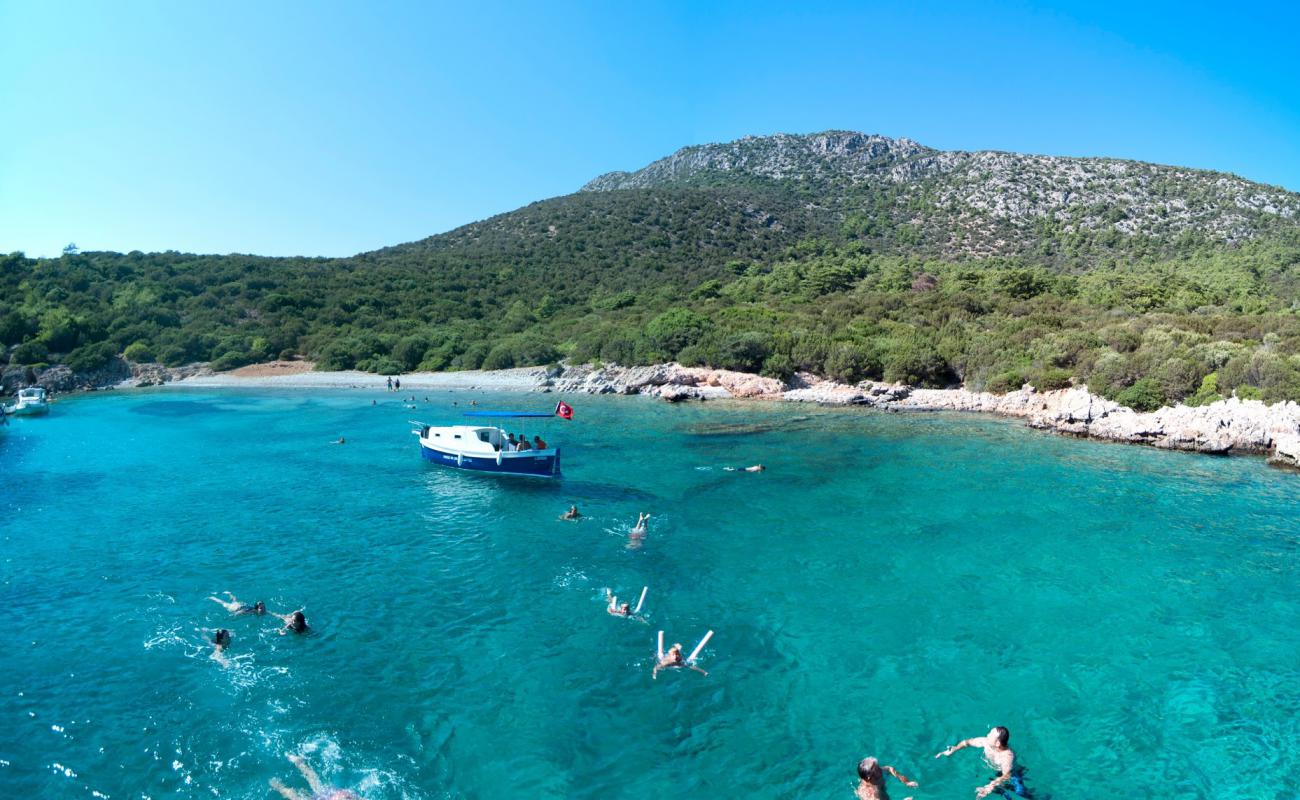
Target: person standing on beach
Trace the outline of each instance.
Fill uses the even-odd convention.
[[[888,800],[889,796],[884,780],[884,773],[889,774],[910,788],[915,788],[919,785],[898,772],[893,766],[881,766],[875,757],[867,757],[860,761],[857,767],[859,782],[854,795],[861,800]],[[903,800],[911,800],[910,797]]]
[[[387,378],[387,391],[392,392],[393,390],[393,380],[391,376]]]
[[[393,378],[393,386],[395,391],[400,391],[401,385],[400,378]]]
[[[947,757],[958,751],[967,747],[982,747],[984,762],[991,768],[997,770],[997,775],[987,784],[976,789],[976,798],[982,798],[997,790],[1004,784],[1009,784],[1011,789],[1018,795],[1025,796],[1025,789],[1016,764],[1016,753],[1008,746],[1009,732],[1005,726],[995,726],[985,736],[965,739],[937,754],[935,758]]]

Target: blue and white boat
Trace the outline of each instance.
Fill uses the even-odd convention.
[[[45,389],[37,386],[21,389],[18,393],[16,403],[6,406],[5,410],[8,415],[15,416],[29,416],[42,415],[49,412],[49,403]]]
[[[536,448],[520,450],[510,443],[509,434],[503,428],[488,424],[445,426],[433,426],[417,422],[418,427],[411,432],[418,436],[422,458],[449,467],[471,471],[553,478],[561,477],[561,456],[559,447]],[[466,412],[465,417],[484,418],[543,418],[555,416],[548,413],[493,411]]]

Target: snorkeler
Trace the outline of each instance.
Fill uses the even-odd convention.
[[[302,634],[306,632],[308,628],[302,608],[286,614],[270,613],[284,622],[284,627],[278,632],[283,635],[289,632]]]
[[[228,666],[229,662],[224,652],[229,646],[232,638],[230,632],[226,629],[220,629],[215,632],[212,642],[214,646],[214,651],[211,657],[224,666]]]
[[[965,747],[982,747],[985,763],[999,773],[989,783],[976,789],[976,798],[982,798],[998,789],[1003,783],[1009,783],[1011,788],[1016,794],[1024,796],[1026,792],[1016,766],[1016,756],[1014,751],[1008,747],[1009,733],[1008,729],[1002,726],[995,726],[983,737],[977,737],[963,740],[937,754],[935,758],[949,756]]]
[[[659,657],[652,673],[652,678],[657,680],[657,673],[663,669],[687,667],[706,676],[709,674],[694,664],[687,661],[682,654],[682,647],[681,643],[676,643]]]
[[[739,471],[742,472],[761,472],[765,470],[765,468],[761,463],[744,468],[724,467],[724,471],[735,472]]]
[[[287,758],[299,771],[307,782],[311,791],[311,795],[307,795],[284,785],[277,777],[270,780],[270,786],[287,800],[362,800],[359,796],[351,791],[325,786],[310,765],[300,756],[288,753]]]
[[[223,606],[229,613],[238,615],[249,614],[261,615],[266,613],[266,607],[262,601],[257,601],[252,605],[242,604],[231,592],[222,592],[229,597],[229,601],[225,601],[213,596],[209,596],[209,599]]]
[[[560,519],[565,520],[576,520],[582,516],[575,505],[571,505],[570,509],[561,515]]]
[[[876,758],[868,757],[861,760],[856,767],[860,781],[854,793],[859,800],[888,800],[889,795],[883,777],[886,772],[910,788],[915,788],[919,785],[898,772],[894,767],[886,765],[882,767]]]

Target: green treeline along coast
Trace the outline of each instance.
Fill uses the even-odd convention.
[[[869,379],[1006,392],[1028,382],[1043,390],[1084,382],[1091,390],[1142,411],[1181,401],[1200,405],[1226,396],[1300,401],[1300,221],[1290,209],[1297,195],[1222,175],[1145,164],[991,154],[1011,161],[986,164],[989,154],[964,154],[973,164],[954,176],[950,158],[905,141],[832,133],[689,148],[640,172],[605,175],[578,193],[545,201],[418,242],[338,259],[93,251],[35,260],[18,253],[0,257],[0,355],[14,366],[62,363],[81,373],[96,370],[116,358],[174,366],[201,361],[223,370],[278,357],[306,356],[324,370],[358,369],[381,373],[504,368],[568,361],[644,364],[671,361],[788,377],[801,370],[847,382]],[[1090,189],[1077,173],[1080,163],[1098,175]],[[998,205],[1007,196],[1029,199],[1009,210]],[[872,151],[863,143],[889,142],[893,152]],[[1128,184],[1111,180],[1122,169]]]

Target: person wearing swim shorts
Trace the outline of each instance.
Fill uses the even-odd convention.
[[[995,726],[984,736],[963,740],[937,754],[935,758],[945,757],[967,747],[982,747],[985,762],[991,768],[997,770],[997,775],[987,784],[976,789],[976,798],[983,798],[1007,784],[1018,794],[1023,795],[1025,790],[1018,774],[1015,752],[1008,746],[1009,730],[1002,726]]]

